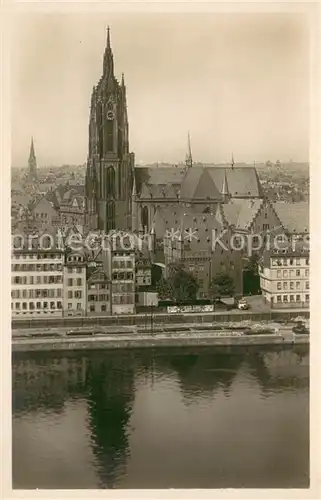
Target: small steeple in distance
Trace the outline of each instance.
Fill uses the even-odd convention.
[[[226,202],[228,200],[229,194],[227,178],[226,174],[226,170],[225,169],[224,176],[222,190],[222,194],[224,202]]]
[[[31,137],[31,142],[29,158],[28,163],[28,179],[31,181],[36,181],[37,179],[37,165],[35,153],[33,137]]]
[[[231,168],[233,169],[235,165],[234,156],[232,152],[231,164]]]
[[[187,168],[188,168],[192,167],[193,163],[192,157],[191,144],[190,138],[190,134],[188,131],[188,145],[186,157],[185,163]]]

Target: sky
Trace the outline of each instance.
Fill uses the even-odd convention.
[[[135,153],[136,163],[168,162],[173,163],[184,161],[187,149],[187,135],[190,130],[193,160],[203,162],[229,162],[233,153],[236,162],[285,161],[308,161],[309,141],[309,27],[305,15],[289,13],[227,13],[91,14],[20,14],[12,35],[11,71],[12,137],[12,166],[26,166],[33,135],[38,166],[85,163],[87,158],[90,93],[101,76],[107,25],[111,30],[111,42],[114,58],[115,75],[119,80],[123,71],[127,88],[130,148]]]

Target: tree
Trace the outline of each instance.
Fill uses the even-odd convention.
[[[229,274],[225,273],[218,273],[213,279],[210,284],[210,293],[212,297],[216,294],[216,297],[227,296],[233,296],[235,289],[234,282],[232,278]]]
[[[168,268],[168,279],[161,278],[157,285],[157,290],[160,299],[169,299],[178,302],[183,302],[192,301],[196,299],[197,292],[199,288],[199,284],[193,275],[185,270],[183,265],[180,263],[171,263]]]
[[[167,280],[163,277],[161,277],[156,286],[156,289],[158,294],[158,298],[161,300],[172,300],[172,290],[171,285],[168,280]]]
[[[248,259],[244,268],[245,271],[249,272],[254,275],[258,275],[258,270],[259,256],[257,253],[253,253]]]
[[[173,299],[177,302],[183,302],[196,300],[197,292],[199,288],[199,285],[195,277],[191,273],[186,271],[184,267],[181,263],[174,263],[169,266],[169,281],[172,287]]]

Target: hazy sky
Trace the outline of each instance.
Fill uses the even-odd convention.
[[[177,162],[185,158],[188,129],[191,134],[193,157],[195,161],[214,162],[229,161],[233,150],[235,161],[295,160],[308,161],[309,117],[309,33],[307,21],[302,14],[168,14],[47,14],[24,15],[14,26],[12,56],[12,165],[24,166],[28,158],[31,134],[34,138],[38,165],[57,165],[65,163],[84,163],[87,157],[89,104],[92,87],[96,84],[102,73],[102,62],[106,39],[106,25],[110,25],[116,78],[120,78],[124,71],[127,91],[130,137],[130,149],[135,152],[137,162],[169,161]]]

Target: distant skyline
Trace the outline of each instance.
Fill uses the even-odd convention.
[[[123,71],[127,90],[130,142],[130,149],[135,153],[136,163],[177,162],[184,161],[187,149],[187,134],[190,130],[193,159],[197,162],[212,163],[229,162],[233,153],[236,162],[289,161],[307,162],[309,152],[309,33],[307,19],[302,14],[185,14],[46,14],[22,15],[15,25],[12,48],[12,166],[27,166],[31,139],[33,135],[38,165],[84,164],[87,158],[90,93],[101,76],[107,24],[111,29],[111,41],[114,58],[115,75],[119,80]]]

